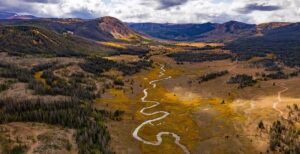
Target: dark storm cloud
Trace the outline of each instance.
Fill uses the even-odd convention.
[[[176,6],[179,6],[184,4],[188,2],[188,0],[159,0],[160,6],[158,8],[159,10],[166,9]]]
[[[37,3],[48,5],[49,4],[57,4],[61,2],[61,0],[18,0],[17,2],[9,0],[0,0],[0,12],[5,12],[22,13],[28,13],[32,14],[36,13],[34,4]]]
[[[3,1],[2,5],[0,1],[0,12],[5,12],[18,13],[23,12],[21,13],[27,12],[31,12],[32,9],[33,11],[33,6],[29,4],[22,4],[22,7],[18,6],[14,6],[8,5],[8,4],[4,2]]]
[[[279,10],[282,8],[279,6],[274,5],[270,5],[260,4],[255,3],[253,4],[249,4],[247,5],[243,8],[238,9],[237,11],[240,13],[241,13],[245,14],[250,13],[254,11],[274,11]]]
[[[98,17],[102,16],[101,15],[95,16],[95,14],[93,13],[94,12],[85,8],[82,9],[78,10],[75,10],[70,13],[70,15],[74,17],[86,19],[90,19]]]
[[[59,0],[21,0],[24,2],[37,3],[53,3],[51,4],[55,3],[59,3],[61,1]]]

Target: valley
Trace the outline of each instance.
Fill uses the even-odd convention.
[[[173,153],[179,150],[174,143],[175,139],[167,136],[162,137],[162,143],[159,148],[147,145],[148,140],[155,142],[157,140],[155,137],[158,132],[168,130],[177,133],[180,137],[180,142],[187,147],[190,153],[198,153],[202,152],[209,153],[218,153],[223,150],[226,153],[259,153],[268,149],[269,140],[266,132],[260,132],[258,129],[258,122],[263,121],[266,127],[270,126],[275,119],[280,119],[287,116],[287,105],[293,105],[299,101],[299,97],[292,95],[293,91],[297,91],[297,87],[283,91],[281,84],[291,85],[299,82],[300,78],[298,77],[286,81],[282,80],[276,81],[274,86],[274,81],[259,82],[253,87],[238,89],[236,85],[230,85],[226,83],[230,75],[246,73],[252,75],[262,70],[250,67],[248,62],[217,61],[212,62],[177,65],[175,61],[165,56],[157,56],[152,58],[159,63],[165,63],[166,69],[166,75],[172,75],[172,79],[162,80],[152,85],[155,89],[149,89],[149,94],[146,100],[153,100],[158,101],[162,104],[150,106],[154,103],[146,103],[148,107],[145,108],[143,100],[139,100],[140,97],[145,98],[141,92],[137,92],[134,103],[138,108],[134,107],[136,111],[129,111],[131,115],[127,118],[134,121],[139,121],[141,115],[142,119],[146,120],[148,114],[155,113],[162,111],[166,111],[170,113],[165,119],[161,120],[159,116],[151,115],[160,121],[152,121],[142,128],[139,134],[143,134],[140,145],[143,149],[142,153]],[[229,74],[211,81],[203,83],[189,83],[199,75],[223,69],[229,71]],[[154,75],[151,71],[147,77],[142,78],[140,82],[144,85],[152,79]],[[130,153],[126,147],[131,147],[131,143],[118,147],[120,153]],[[120,130],[114,130],[119,135],[124,135],[124,138],[129,138],[130,134],[119,133]],[[132,125],[130,130],[133,131],[139,125],[138,122],[134,122],[136,126]],[[143,113],[146,108],[148,113],[143,117]],[[155,68],[156,76],[161,75]],[[119,108],[118,104],[112,108]],[[191,69],[191,66],[195,67],[196,69]],[[120,136],[115,140],[120,140]],[[261,146],[257,147],[258,143]],[[146,142],[144,138],[148,139]]]
[[[187,154],[242,153],[298,153],[300,148],[299,126],[300,82],[298,56],[299,52],[298,37],[299,31],[298,24],[289,24],[251,25],[233,21],[222,24],[207,24],[200,26],[197,35],[188,30],[196,25],[150,25],[154,27],[169,27],[171,32],[181,30],[178,38],[163,40],[173,36],[161,34],[160,38],[153,38],[131,28],[146,29],[149,25],[127,24],[113,17],[103,17],[95,19],[57,19],[53,18],[22,20],[11,19],[0,21],[0,153],[51,153],[110,154],[115,153],[128,154],[151,153],[164,154],[183,153]],[[257,36],[257,29],[264,36]],[[276,38],[277,47],[272,46]],[[284,53],[283,48],[289,51]],[[160,32],[149,31],[156,34]],[[288,45],[283,44],[290,41]]]

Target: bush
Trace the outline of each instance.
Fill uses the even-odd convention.
[[[116,80],[118,79],[114,80],[114,84],[120,86],[124,86],[124,82],[121,80]]]
[[[11,65],[6,65],[5,68],[1,69],[0,70],[0,77],[9,78],[13,78],[17,79],[21,82],[28,82],[33,79],[33,75],[31,74],[30,70],[23,68],[19,68],[15,66]]]
[[[233,77],[231,77],[227,83],[232,84],[239,84],[238,88],[244,88],[246,87],[256,85],[254,84],[258,81],[255,80],[254,81],[252,76],[248,76],[248,75],[243,74],[241,75],[237,75]]]
[[[232,57],[231,55],[227,54],[209,54],[205,53],[189,52],[180,52],[178,53],[174,53],[167,55],[170,57],[174,59],[178,62],[199,62],[212,61],[228,59]]]

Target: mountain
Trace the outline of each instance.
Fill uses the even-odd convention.
[[[23,20],[28,19],[26,20],[31,19],[37,19],[37,17],[30,15],[20,15],[16,13],[4,12],[0,12],[0,19],[21,19]]]
[[[287,26],[293,23],[285,22],[272,22],[270,23],[266,23],[260,24],[256,26],[257,34],[258,35],[264,35],[262,34],[270,30],[282,27]]]
[[[89,39],[97,41],[102,41],[125,40],[135,40],[144,37],[132,30],[125,24],[121,21],[115,18],[111,17],[103,17],[100,18],[88,20],[73,18],[64,19],[52,18],[37,19],[29,20],[4,20],[0,21],[3,25],[25,25],[29,26],[42,27],[56,32],[61,34],[66,32]]]
[[[216,42],[225,42],[234,40],[237,38],[250,35],[255,33],[255,25],[243,23],[235,21],[231,21],[226,23],[220,24],[215,23],[193,24],[166,24],[144,23],[128,23],[129,27],[139,32],[144,33],[152,37],[161,39],[179,41],[193,41]]]
[[[75,23],[75,24],[72,23],[68,26],[74,26],[74,28],[69,28],[66,30],[74,32],[74,34],[91,39],[99,41],[110,41],[118,39],[119,40],[128,40],[138,36],[140,34],[138,34],[132,30],[125,24],[119,20],[115,18],[111,17],[102,17],[102,18],[90,20],[87,20],[79,23]]]
[[[229,42],[242,37],[246,37],[255,34],[256,30],[256,26],[251,24],[241,23],[243,22],[231,21],[230,21],[223,24],[217,24],[217,26],[213,30],[203,34],[197,39],[196,40],[196,41],[213,42]]]
[[[226,43],[226,48],[240,55],[243,59],[247,59],[256,56],[263,56],[268,53],[273,53],[281,60],[286,64],[290,66],[300,66],[300,23],[296,23],[290,24],[281,24],[279,25],[269,24],[269,26],[263,26],[269,28],[265,28],[263,35],[257,35],[241,38],[227,44]]]
[[[4,12],[0,12],[0,19],[9,19],[10,17],[17,16],[17,14],[16,13]]]
[[[111,49],[107,49],[101,46],[96,43],[67,33],[61,34],[45,29],[36,27],[28,26],[0,26],[0,39],[6,41],[0,41],[0,51],[4,51],[13,54],[39,54],[65,56],[76,56],[93,54],[104,55],[113,54],[113,50],[112,52]]]
[[[213,30],[216,26],[216,24],[209,23],[201,24],[168,24],[148,23],[128,23],[129,27],[139,32],[143,33],[152,37],[161,39],[179,41],[189,41],[197,39],[200,34]]]

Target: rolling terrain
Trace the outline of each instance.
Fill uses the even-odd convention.
[[[15,14],[1,15],[0,25],[0,153],[57,153],[102,154],[122,153],[126,154],[145,153],[162,153],[166,154],[183,153],[199,154],[197,153],[298,153],[300,148],[299,133],[300,123],[299,70],[299,36],[300,28],[298,23],[270,23],[255,25],[232,21],[221,24],[181,24],[125,23],[113,17],[105,17],[94,19],[70,18],[66,19],[52,18],[14,19]]]

